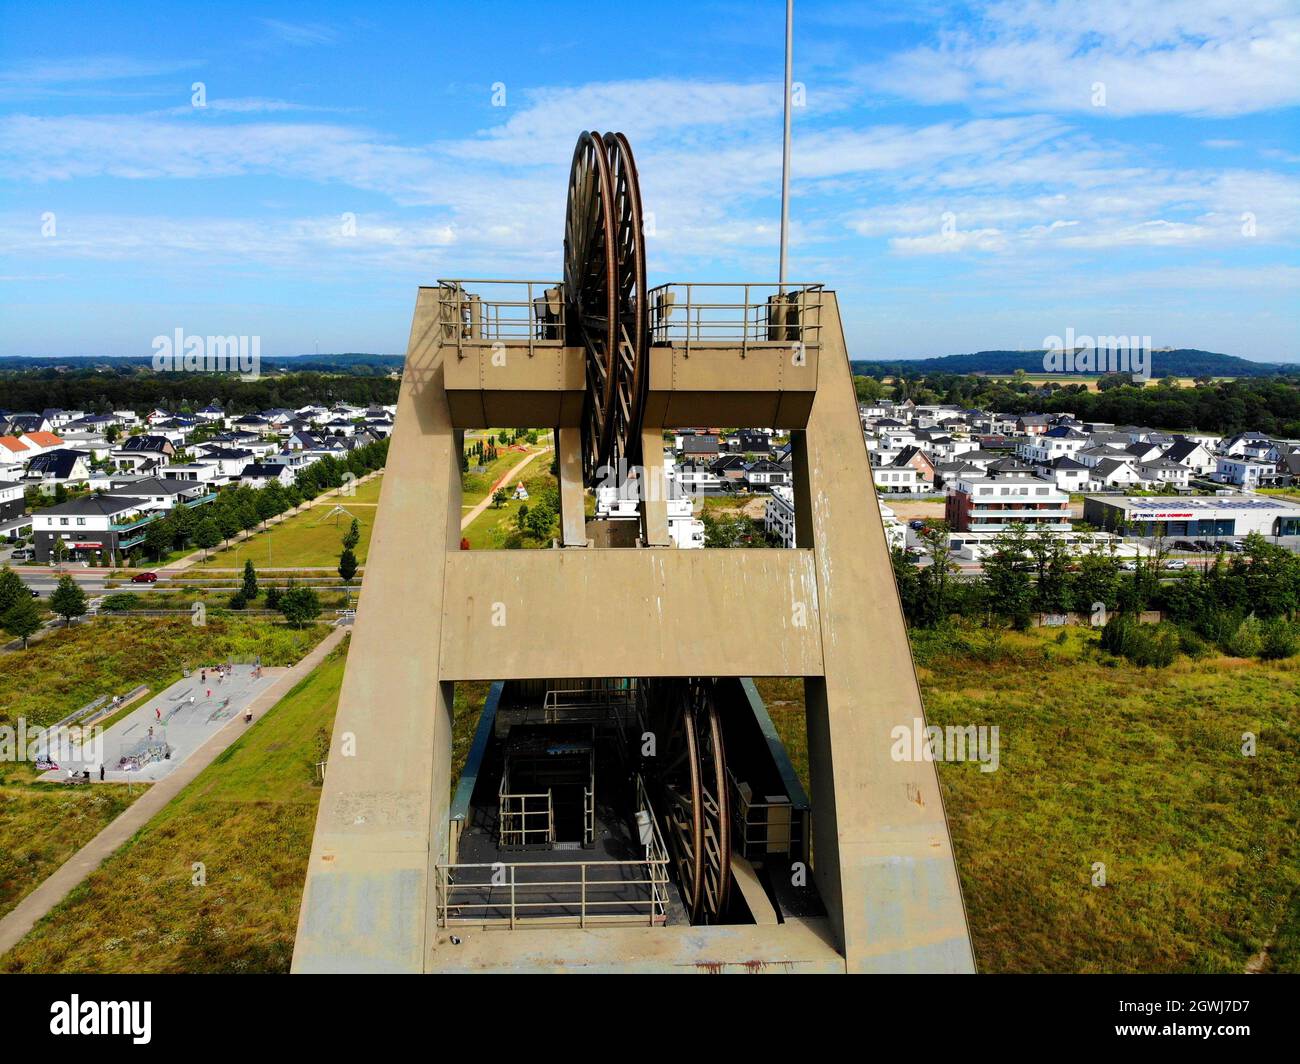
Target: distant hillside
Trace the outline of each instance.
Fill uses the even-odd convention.
[[[1009,375],[1021,369],[1030,374],[1042,374],[1044,351],[995,350],[920,359],[852,361],[854,373],[870,376],[957,374]],[[1257,377],[1281,374],[1300,375],[1300,364],[1255,362],[1235,356],[1193,349],[1153,350],[1152,357],[1152,377]]]
[[[363,376],[381,376],[401,369],[404,359],[402,355],[359,353],[338,353],[289,356],[263,356],[260,364],[265,371],[336,373]],[[147,370],[152,368],[152,356],[74,356],[68,357],[0,356],[0,372],[61,369],[66,370]]]

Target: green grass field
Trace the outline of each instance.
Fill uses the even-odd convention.
[[[199,560],[188,570],[195,572],[219,568],[241,568],[250,558],[256,568],[265,566],[336,567],[342,549],[340,541],[348,530],[351,518],[343,514],[326,517],[335,506],[340,506],[359,521],[361,537],[355,552],[360,565],[364,565],[377,509],[373,502],[366,502],[361,498],[368,488],[376,488],[381,477],[357,488],[357,498],[331,497],[228,548],[210,551],[207,561]]]
[[[985,972],[1239,972],[1267,946],[1266,970],[1300,972],[1300,720],[1300,660],[1269,663],[1226,658],[1183,659],[1164,670],[1141,669],[1101,653],[1090,630],[1008,633],[971,630],[952,637],[918,633],[915,650],[930,723],[998,725],[1001,768],[982,774],[975,763],[940,764],[940,780],[953,835],[979,968]],[[1,971],[285,971],[289,961],[319,789],[311,770],[329,733],[344,665],[336,652],[0,962]],[[762,680],[758,684],[797,768],[807,774],[801,682]],[[457,685],[452,755],[455,774],[463,763],[487,684]],[[1258,735],[1257,756],[1240,755],[1241,733]],[[207,887],[191,886],[192,862],[206,863]],[[1107,886],[1092,886],[1094,863],[1106,863]]]
[[[141,784],[68,787],[60,784],[32,783],[25,773],[15,773],[12,766],[0,765],[0,917],[10,911],[15,905],[148,789]]]
[[[988,774],[972,763],[940,763],[940,775],[980,970],[988,972],[1238,972],[1269,942],[1273,968],[1300,972],[1300,787],[1300,659],[1274,663],[1221,658],[1182,660],[1165,670],[1141,669],[1099,652],[1093,632],[1018,634],[973,632],[965,645],[950,645],[921,632],[916,653],[929,724],[999,726],[1001,768]],[[801,683],[764,680],[758,684],[802,774],[806,775]],[[1243,731],[1259,735],[1257,757],[1240,755]],[[1094,861],[1106,864],[1107,886],[1091,886]]]
[[[484,499],[493,485],[527,457],[528,453],[539,454],[549,448],[549,433],[543,433],[538,445],[525,445],[527,453],[508,449],[506,445],[496,444],[500,448],[498,458],[480,473],[462,474],[462,508],[467,511]],[[549,466],[549,455],[535,458],[525,469],[526,476]],[[508,486],[513,489],[513,482]]]
[[[469,541],[471,550],[502,549],[508,547],[529,547],[550,546],[549,541],[542,545],[529,537],[520,534],[517,523],[518,512],[522,506],[532,504],[548,490],[556,488],[557,480],[548,471],[547,456],[535,460],[525,471],[523,482],[530,496],[529,500],[509,500],[499,508],[489,506],[460,534]]]
[[[207,626],[195,627],[189,619],[134,618],[57,629],[25,650],[0,656],[0,724],[14,724],[22,716],[31,724],[48,725],[102,695],[122,694],[143,683],[156,693],[182,677],[182,667],[193,668],[231,656],[261,655],[266,666],[294,664],[329,631],[321,625],[295,630],[281,624],[228,616],[210,617]]]

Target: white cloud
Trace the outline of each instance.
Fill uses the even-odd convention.
[[[969,28],[949,28],[942,22],[932,43],[907,50],[861,72],[866,82],[877,89],[926,104],[965,104],[1001,110],[1036,110],[1121,115],[1168,113],[1215,116],[1237,115],[1300,103],[1300,12],[1290,0],[1163,0],[1154,4],[1135,4],[1128,0],[1004,0],[989,5]]]

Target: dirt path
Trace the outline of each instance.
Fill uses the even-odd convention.
[[[493,493],[514,478],[534,459],[540,455],[549,453],[551,449],[547,447],[529,455],[492,485],[482,501],[462,517],[460,528],[464,530],[491,505]]]

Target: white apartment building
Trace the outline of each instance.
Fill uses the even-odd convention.
[[[946,500],[945,517],[951,530],[965,532],[999,532],[1017,523],[1057,531],[1069,531],[1071,527],[1069,496],[1052,484],[1034,477],[962,477],[953,481]]]

